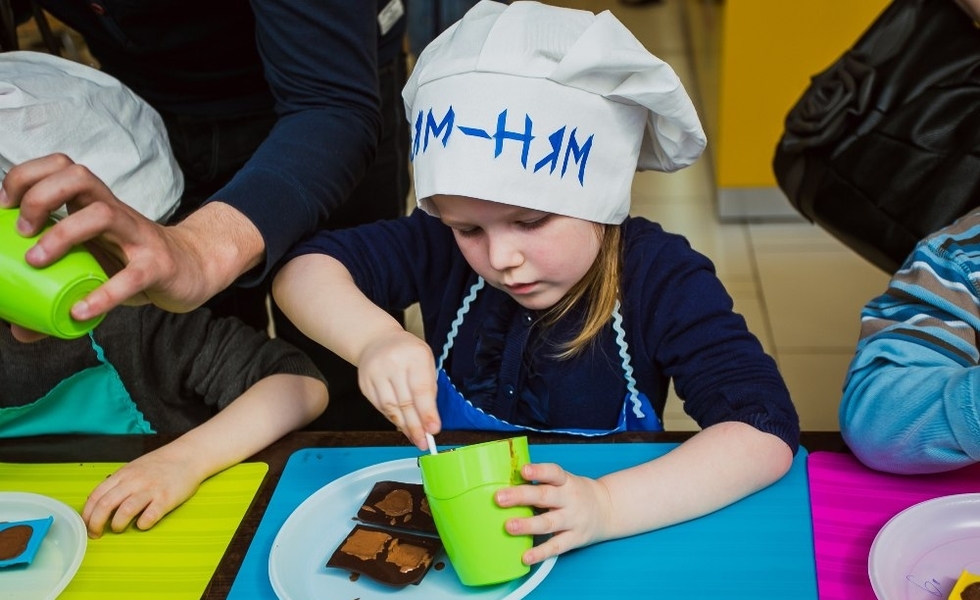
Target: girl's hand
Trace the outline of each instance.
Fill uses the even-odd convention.
[[[421,450],[427,450],[426,432],[433,434],[440,432],[441,424],[436,406],[436,395],[437,391],[435,361],[429,346],[415,335],[403,330],[377,337],[366,345],[357,361],[359,388],[374,406]]]
[[[608,490],[600,481],[568,473],[555,463],[527,464],[522,469],[522,475],[526,480],[538,483],[505,488],[496,493],[496,502],[500,507],[530,506],[547,510],[543,513],[527,518],[508,519],[505,530],[514,535],[529,534],[533,535],[552,534],[549,539],[525,552],[522,559],[525,564],[534,564],[561,553],[606,539],[607,525],[610,521],[610,500]]]
[[[158,450],[140,457],[122,467],[97,486],[87,499],[81,515],[87,526],[89,538],[97,539],[102,535],[107,526],[116,533],[123,532],[135,518],[137,528],[144,530],[149,529],[168,513],[183,503],[195,493],[201,482],[188,465],[167,456]]]

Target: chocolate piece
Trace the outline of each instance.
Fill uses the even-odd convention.
[[[437,535],[430,508],[421,484],[390,481],[380,481],[375,484],[357,514],[357,519],[365,523],[388,527],[393,527]]]
[[[974,582],[965,587],[961,592],[960,595],[961,600],[980,600],[980,582]]]
[[[380,553],[384,551],[386,544],[393,538],[388,533],[378,530],[370,530],[363,528],[359,529],[355,528],[348,536],[340,549],[342,553],[353,556],[365,561],[376,559]]]
[[[326,566],[344,569],[369,577],[381,583],[393,586],[401,586],[418,583],[431,566],[434,558],[443,546],[438,538],[412,534],[405,532],[388,531],[364,525],[356,525],[327,561]]]
[[[34,528],[29,525],[21,524],[0,530],[0,560],[11,560],[23,554],[26,550],[29,542],[34,532]]]

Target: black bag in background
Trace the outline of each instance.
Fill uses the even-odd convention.
[[[784,133],[777,146],[772,166],[780,187],[800,214],[823,228],[870,262],[889,273],[896,271],[919,240],[980,205],[980,30],[954,0],[894,0],[840,59],[811,80],[811,84],[786,117]]]

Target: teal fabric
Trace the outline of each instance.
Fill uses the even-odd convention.
[[[135,404],[116,370],[106,359],[103,351],[90,332],[89,337],[100,364],[81,371],[62,381],[43,397],[27,405],[0,409],[0,438],[72,433],[89,434],[146,434],[155,432]]]

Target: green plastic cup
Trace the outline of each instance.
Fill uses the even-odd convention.
[[[17,233],[16,224],[20,209],[0,209],[0,318],[28,329],[65,339],[73,339],[86,334],[101,322],[103,315],[84,321],[77,321],[70,316],[70,308],[107,280],[105,272],[93,256],[82,247],[73,247],[63,258],[44,268],[36,268],[26,263],[25,254],[35,243],[43,231],[34,237],[26,238]]]
[[[420,456],[419,461],[423,485],[439,535],[460,581],[466,586],[483,586],[512,580],[527,574],[531,568],[522,562],[521,557],[534,543],[531,535],[515,536],[506,532],[505,523],[509,518],[533,516],[532,508],[526,506],[500,508],[494,500],[494,493],[503,487],[526,483],[520,473],[522,466],[530,461],[527,440],[524,436],[466,446],[439,453]]]

